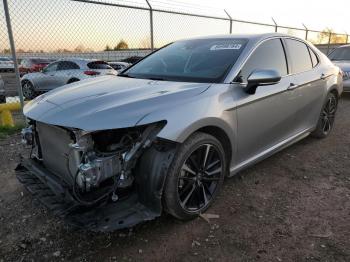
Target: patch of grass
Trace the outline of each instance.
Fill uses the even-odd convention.
[[[3,139],[10,135],[14,134],[19,133],[24,126],[25,125],[17,125],[14,127],[0,126],[0,139]]]

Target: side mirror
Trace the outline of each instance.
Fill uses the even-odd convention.
[[[249,76],[247,80],[247,86],[245,87],[245,91],[249,94],[253,94],[255,93],[258,86],[271,85],[276,84],[281,80],[281,76],[279,72],[275,70],[258,70],[260,69],[253,71]]]

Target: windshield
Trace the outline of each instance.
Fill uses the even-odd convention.
[[[333,51],[333,52],[329,54],[329,59],[332,60],[350,60],[350,47],[341,47],[343,48],[338,48]]]
[[[120,75],[129,77],[160,80],[194,82],[220,82],[232,67],[242,52],[248,40],[244,39],[221,39],[205,39],[181,41],[173,43],[161,49],[147,57]]]
[[[47,59],[32,59],[32,61],[31,59],[32,63],[37,64],[47,64],[51,63],[51,61]]]
[[[12,61],[8,58],[0,57],[0,61],[4,61],[8,62]]]

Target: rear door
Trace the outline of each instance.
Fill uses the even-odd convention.
[[[294,134],[291,128],[294,120],[297,109],[297,104],[293,93],[287,91],[293,79],[289,74],[285,51],[281,39],[276,38],[265,41],[259,45],[249,58],[243,67],[238,77],[244,85],[249,75],[256,70],[272,69],[278,71],[282,77],[279,83],[271,85],[263,86],[258,87],[255,94],[248,94],[242,91],[242,98],[239,98],[237,112],[237,137],[238,165],[243,165],[261,154],[265,154],[269,149],[288,138]]]
[[[290,88],[289,92],[294,93],[298,105],[298,109],[293,128],[297,131],[302,131],[310,128],[316,125],[318,120],[322,105],[326,88],[326,77],[323,73],[319,63],[319,59],[316,53],[307,45],[303,42],[295,39],[287,38],[284,40],[288,57],[291,62],[291,70],[293,77],[293,84]]]
[[[79,76],[80,72],[80,68],[79,65],[72,61],[60,61],[58,67],[58,71],[57,69],[56,76],[57,86],[61,86],[66,84],[72,79],[78,79],[80,80]]]

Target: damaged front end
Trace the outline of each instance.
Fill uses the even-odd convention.
[[[157,135],[167,122],[163,121],[146,125],[133,127],[91,132],[51,125],[36,121],[30,120],[29,126],[22,131],[23,142],[32,149],[28,158],[21,157],[21,161],[16,170],[17,177],[37,199],[59,216],[64,218],[68,223],[86,229],[96,231],[109,231],[132,226],[140,222],[153,219],[161,214],[162,209],[161,198],[163,187],[168,169],[174,155],[176,147],[175,143],[157,138]]]

